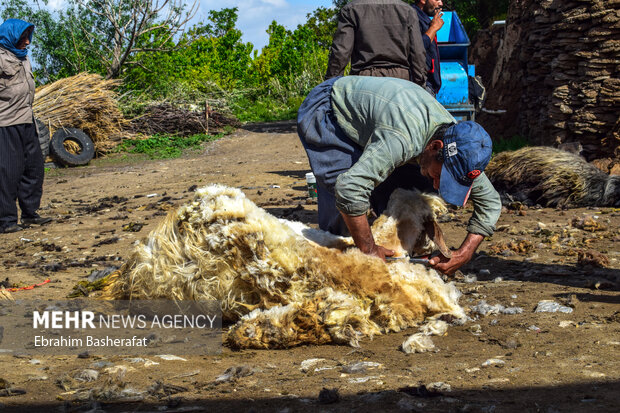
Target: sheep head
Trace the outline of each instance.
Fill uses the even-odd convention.
[[[394,250],[397,256],[408,254],[412,256],[431,252],[434,249],[438,249],[445,257],[450,257],[451,253],[445,243],[442,231],[436,219],[440,215],[447,211],[445,204],[437,195],[423,194],[416,190],[409,190],[397,189],[392,193],[386,209],[380,217],[374,222],[372,230],[376,243],[390,249]]]

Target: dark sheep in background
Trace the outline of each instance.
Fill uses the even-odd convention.
[[[504,204],[515,201],[519,201],[528,204],[539,204],[543,206],[554,207],[615,206],[620,206],[620,175],[608,175],[575,154],[550,147],[526,147],[516,151],[504,152],[495,156],[486,168],[485,172],[501,196]]]

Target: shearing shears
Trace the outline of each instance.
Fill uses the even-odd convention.
[[[404,256],[402,257],[385,257],[386,262],[387,261],[408,260],[408,262],[416,264],[420,264],[424,265],[429,266],[429,260],[434,257],[441,255],[441,251],[435,251],[430,254],[411,257]]]

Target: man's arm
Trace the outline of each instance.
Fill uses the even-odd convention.
[[[355,217],[366,214],[370,207],[370,196],[375,187],[384,182],[394,169],[411,159],[420,151],[415,151],[415,146],[395,130],[386,128],[376,128],[362,154],[352,167],[337,177],[334,189],[336,201],[336,206],[340,212]]]
[[[347,171],[338,176],[335,187],[336,205],[339,210],[356,245],[362,252],[382,258],[393,256],[395,252],[375,244],[366,213],[370,207],[370,195],[373,189],[387,178],[395,168],[413,157],[415,153],[408,150],[412,145],[402,136],[392,129],[378,128],[373,131],[372,136],[363,153],[355,164]]]
[[[427,76],[426,57],[426,52],[424,43],[420,32],[420,28],[417,14],[412,9],[411,14],[411,26],[409,26],[409,48],[410,46],[408,60],[411,76],[411,80],[418,85],[425,86]]]
[[[494,231],[496,223],[501,213],[501,201],[499,195],[490,182],[485,173],[476,178],[472,187],[470,198],[474,207],[474,211],[467,227],[468,234],[458,250],[453,251],[451,260],[442,256],[431,258],[430,263],[433,268],[446,274],[451,275],[460,267],[470,261],[474,253],[486,236],[491,236]]]
[[[327,71],[325,76],[325,80],[338,76],[342,76],[351,56],[354,44],[355,30],[354,22],[350,18],[347,8],[343,8],[340,13],[338,19],[338,24],[337,29],[334,35],[329,58]]]
[[[385,248],[376,244],[375,243],[366,215],[352,216],[341,212],[341,214],[357,247],[365,254],[376,256],[383,259],[394,255],[394,251]]]
[[[443,25],[445,23],[444,22],[442,18],[443,12],[439,11],[437,11],[437,12],[431,21],[431,23],[428,30],[426,31],[425,35],[429,38],[431,42],[435,39],[437,31],[439,31]]]
[[[471,260],[474,253],[484,239],[483,235],[471,233],[468,233],[465,239],[458,250],[452,252],[452,257],[448,259],[442,255],[430,259],[429,262],[430,266],[439,271],[448,275],[451,275],[462,266]]]
[[[490,236],[494,233],[496,224],[501,214],[502,205],[500,197],[485,173],[483,173],[478,177],[474,181],[469,199],[471,200],[474,210],[466,229],[468,233],[480,234],[484,236]]]

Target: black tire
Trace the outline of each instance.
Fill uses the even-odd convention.
[[[94,156],[95,150],[93,142],[89,136],[81,130],[76,128],[64,128],[56,131],[52,136],[50,148],[50,156],[57,162],[66,166],[79,166],[88,164]],[[79,153],[72,153],[67,150],[63,144],[67,141],[77,143],[80,148]]]
[[[44,160],[49,155],[50,149],[50,133],[48,128],[43,121],[39,120],[40,119],[35,119],[35,124],[37,132],[42,154]]]

